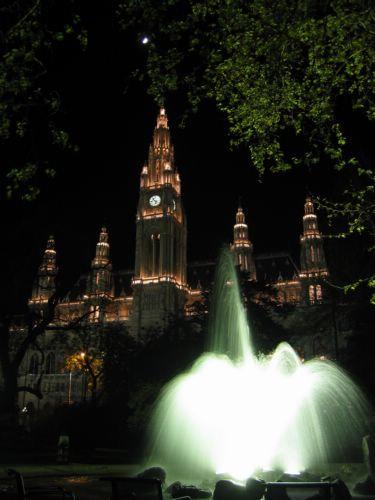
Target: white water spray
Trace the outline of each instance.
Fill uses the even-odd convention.
[[[214,474],[224,474],[238,480],[244,480],[258,470],[278,469],[289,472],[296,472],[327,461],[334,454],[344,456],[348,449],[359,444],[370,409],[362,393],[346,374],[330,361],[312,360],[303,364],[290,344],[281,343],[272,355],[256,357],[253,353],[246,316],[242,303],[232,256],[224,251],[216,274],[213,306],[210,315],[210,352],[201,356],[195,363],[189,372],[176,377],[164,388],[159,398],[150,427],[152,448],[151,461],[165,466],[181,478],[198,479]]]

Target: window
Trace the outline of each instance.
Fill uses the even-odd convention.
[[[38,374],[38,358],[37,354],[33,354],[30,360],[29,371],[29,373],[34,374]]]
[[[314,285],[310,285],[309,288],[309,300],[311,304],[315,303],[315,292]]]
[[[321,285],[316,285],[316,295],[317,301],[321,302],[322,300],[322,289]]]
[[[160,271],[160,234],[156,233],[157,234],[152,234],[151,238],[152,240],[152,276],[156,276],[159,275]]]
[[[315,251],[313,246],[311,246],[311,262],[314,262],[315,260]]]
[[[100,313],[100,309],[98,305],[95,306],[93,305],[90,306],[91,317],[91,321],[93,322],[97,322],[99,321]]]
[[[47,356],[46,358],[45,367],[45,373],[47,374],[51,374],[55,373],[55,357],[54,353],[50,352]]]

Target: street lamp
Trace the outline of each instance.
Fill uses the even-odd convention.
[[[82,387],[83,397],[83,401],[86,401],[86,374],[85,369],[83,369],[82,380]],[[81,351],[80,356],[83,362],[85,361],[86,353]]]

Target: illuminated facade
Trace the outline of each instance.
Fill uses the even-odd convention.
[[[197,314],[195,304],[203,302],[203,296],[212,286],[215,262],[200,262],[187,265],[187,236],[186,221],[181,193],[181,181],[174,159],[174,153],[166,112],[162,107],[158,115],[147,160],[140,173],[140,191],[136,219],[136,246],[134,271],[113,271],[110,257],[110,239],[105,227],[100,230],[95,252],[89,272],[81,276],[75,286],[57,305],[54,326],[65,326],[75,319],[87,324],[109,327],[116,324],[134,336],[142,335],[143,330],[162,329],[175,317],[189,318]],[[303,218],[303,233],[300,239],[300,270],[288,253],[254,254],[243,207],[239,207],[236,214],[231,247],[237,266],[247,275],[249,280],[270,285],[276,290],[276,302],[308,305],[321,303],[325,297],[324,282],[328,275],[328,271],[324,253],[322,236],[318,229],[317,219],[311,199],[307,197]],[[62,373],[64,354],[45,348],[45,392],[47,402],[52,403],[82,399],[86,384],[81,375]],[[55,241],[50,237],[37,273],[29,303],[30,310],[43,314],[49,299],[55,291],[55,281],[57,273]],[[25,360],[22,377],[35,378],[40,367],[38,363],[38,352],[29,352]]]
[[[288,253],[281,252],[253,255],[253,247],[248,235],[248,228],[242,207],[238,207],[234,227],[234,238],[231,247],[237,265],[241,271],[247,273],[251,280],[273,285],[277,292],[276,297],[278,302],[282,303],[307,304],[311,305],[322,303],[324,294],[324,282],[328,275],[328,270],[323,245],[323,239],[318,227],[317,217],[314,211],[314,206],[311,198],[307,197],[304,208],[303,225],[303,234],[300,238],[300,271]]]
[[[140,192],[136,223],[136,242],[135,271],[133,281],[134,298],[132,313],[132,329],[137,332],[147,328],[165,326],[170,319],[183,312],[188,291],[186,277],[186,220],[181,197],[181,186],[180,177],[174,161],[174,153],[165,109],[163,107],[159,113],[152,143],[149,150],[148,161],[144,166],[141,173]]]
[[[192,314],[192,306],[212,284],[214,262],[208,263],[196,263],[189,266],[189,280],[186,255],[187,249],[187,236],[186,221],[181,193],[181,179],[174,160],[174,151],[165,109],[161,108],[158,114],[147,161],[140,172],[140,191],[136,219],[136,247],[134,272],[113,271],[110,256],[109,236],[105,227],[101,229],[89,273],[82,276],[72,291],[57,306],[56,323],[63,323],[84,316],[92,323],[125,323],[132,335],[137,336],[142,330],[165,327],[172,318]],[[284,252],[268,254],[254,254],[243,207],[239,207],[236,214],[231,247],[237,265],[251,280],[275,286],[279,303],[314,304],[320,303],[324,297],[324,281],[328,274],[323,245],[312,200],[308,197],[304,206],[303,233],[300,239],[300,270],[294,263],[290,255]],[[29,303],[30,308],[41,311],[55,290],[55,279],[57,274],[55,240],[50,236],[37,274]]]

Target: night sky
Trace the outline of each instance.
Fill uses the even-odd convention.
[[[112,261],[115,269],[126,269],[134,267],[135,237],[135,217],[139,191],[139,175],[147,154],[159,108],[147,94],[146,85],[130,77],[131,72],[144,58],[145,49],[136,33],[119,34],[111,10],[103,11],[102,3],[99,20],[93,8],[89,18],[89,46],[86,55],[75,53],[66,54],[57,66],[53,77],[63,91],[66,117],[73,139],[80,147],[80,152],[63,167],[55,180],[47,186],[39,200],[31,204],[1,201],[3,242],[1,246],[2,259],[8,263],[3,273],[2,289],[13,290],[11,302],[19,307],[29,292],[48,234],[56,234],[59,264],[67,284],[89,268],[101,225],[105,224],[109,229]],[[302,225],[303,203],[307,193],[328,195],[334,191],[336,177],[317,167],[312,176],[303,170],[281,175],[268,175],[260,182],[244,151],[230,151],[225,120],[208,101],[198,114],[192,116],[185,129],[178,127],[185,107],[177,95],[165,102],[175,149],[176,163],[182,179],[182,194],[188,223],[188,261],[215,259],[222,244],[231,241],[235,213],[241,196],[255,252],[286,250],[297,260],[299,237]],[[324,221],[320,219],[320,227],[325,230]]]

